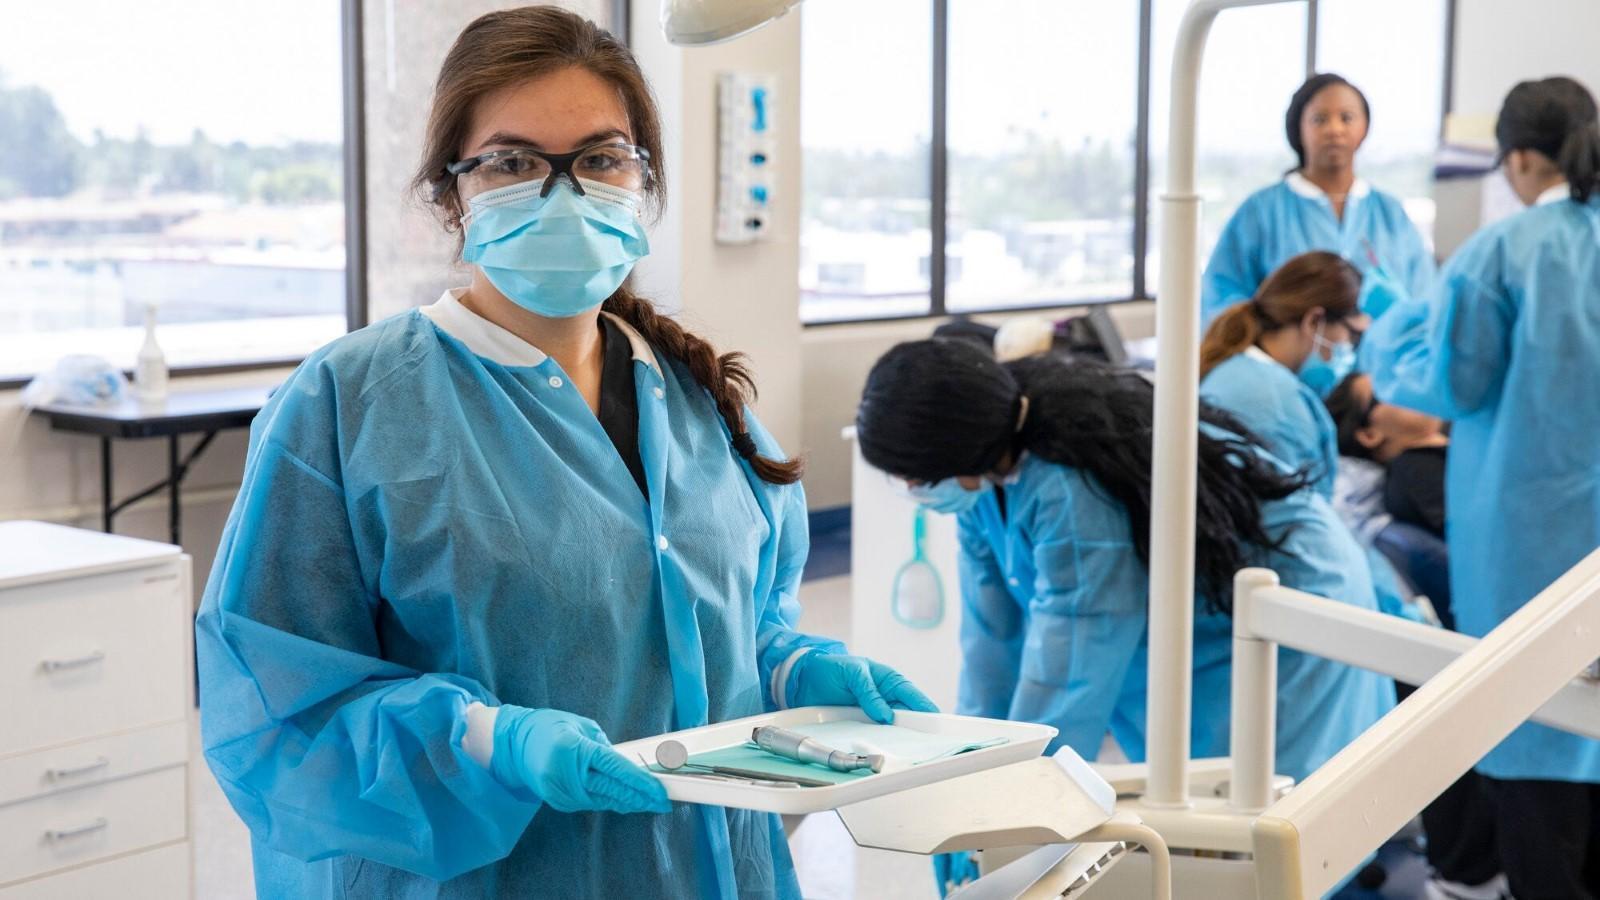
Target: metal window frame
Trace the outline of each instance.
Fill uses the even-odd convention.
[[[930,192],[930,262],[929,307],[926,313],[876,315],[803,323],[804,328],[826,328],[860,324],[940,318],[951,315],[994,314],[1155,300],[1147,280],[1146,264],[1150,243],[1151,172],[1150,122],[1154,57],[1153,36],[1154,0],[1139,0],[1138,50],[1137,54],[1134,189],[1132,296],[1065,300],[1050,304],[1015,304],[951,313],[946,298],[946,249],[948,197],[948,122],[949,0],[932,0],[932,95],[929,186]],[[1458,0],[1446,0],[1444,67],[1440,122],[1441,137],[1446,116],[1452,111]],[[1305,30],[1305,57],[1307,77],[1315,73],[1320,24],[1321,0],[1308,0]]]
[[[946,293],[947,258],[946,253],[949,169],[948,121],[949,0],[931,0],[932,18],[929,204],[930,224],[928,311],[920,313],[875,315],[801,323],[806,328],[826,328],[869,323],[886,323],[939,318],[952,315],[997,314],[1137,302],[1152,299],[1146,283],[1146,256],[1149,246],[1151,68],[1153,61],[1153,0],[1139,0],[1135,89],[1136,117],[1134,143],[1133,221],[1130,237],[1133,260],[1131,296],[1062,299],[1058,302],[1001,305],[970,311],[950,311]]]
[[[1439,138],[1443,139],[1445,131],[1445,120],[1454,110],[1453,95],[1456,68],[1455,57],[1457,31],[1459,23],[1458,0],[1446,0],[1444,44],[1444,63]]]
[[[949,165],[948,134],[949,0],[930,0],[932,13],[930,144],[929,165],[929,309],[923,313],[875,315],[802,323],[805,328],[825,328],[868,323],[940,318],[952,315],[996,314],[1134,302],[1146,299],[1144,255],[1148,247],[1149,143],[1149,114],[1153,0],[1139,0],[1135,91],[1136,115],[1134,149],[1133,222],[1130,237],[1134,258],[1131,296],[1062,299],[1052,302],[989,306],[973,311],[950,311],[946,293]]]
[[[363,0],[341,0],[343,60],[344,164],[346,307],[347,333],[366,326],[369,318],[367,268],[367,215]]]
[[[929,317],[946,316],[948,177],[948,100],[949,0],[932,0],[932,99],[929,164],[930,168],[930,215]]]
[[[341,72],[344,122],[343,129],[342,168],[344,187],[346,253],[345,270],[345,312],[347,333],[366,326],[368,317],[366,255],[366,213],[364,96],[363,69],[362,0],[341,0]],[[292,355],[285,358],[173,367],[172,376],[190,377],[272,369],[298,365],[304,356]],[[0,391],[20,388],[33,379],[29,377],[0,377]]]
[[[1307,0],[1306,7],[1306,30],[1305,71],[1308,79],[1317,73],[1317,47],[1319,34],[1320,16],[1320,0]]]
[[[610,12],[610,21],[607,25],[608,31],[626,46],[632,47],[631,33],[632,21],[631,4],[630,0],[611,0],[609,8]]]
[[[1151,295],[1147,282],[1146,263],[1149,250],[1150,172],[1150,128],[1153,70],[1153,28],[1154,0],[1140,0],[1138,35],[1136,90],[1135,160],[1133,251],[1132,300],[1148,299]]]

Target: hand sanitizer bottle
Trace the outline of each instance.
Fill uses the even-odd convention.
[[[135,395],[140,402],[157,403],[165,400],[168,390],[168,368],[164,354],[157,342],[155,334],[156,304],[146,304],[144,315],[145,330],[143,343],[138,353],[134,379]]]

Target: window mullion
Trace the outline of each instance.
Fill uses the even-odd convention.
[[[930,147],[930,315],[946,314],[946,257],[948,166],[947,133],[947,89],[949,0],[933,0],[932,92],[932,113]]]
[[[1135,168],[1134,199],[1132,296],[1135,300],[1149,297],[1146,281],[1146,261],[1149,243],[1150,165],[1150,122],[1151,108],[1153,0],[1140,0],[1138,70],[1136,83]]]

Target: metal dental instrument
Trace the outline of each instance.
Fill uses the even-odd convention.
[[[718,776],[749,783],[755,786],[772,787],[831,787],[829,782],[802,777],[729,767],[688,763],[688,750],[679,741],[667,740],[658,745],[655,752],[657,764],[672,774]],[[686,769],[692,769],[701,771],[682,771]]]
[[[656,746],[655,755],[657,763],[667,770],[676,770],[686,765],[688,758],[688,751],[682,743],[674,740],[666,740]]]
[[[852,772],[868,768],[875,773],[882,772],[885,758],[880,754],[862,755],[835,750],[808,736],[776,726],[769,725],[755,728],[752,733],[752,741],[766,751],[791,760],[818,765],[840,772]]]
[[[754,788],[786,788],[786,790],[801,790],[807,785],[798,785],[792,781],[774,781],[769,778],[747,778],[740,775],[720,775],[716,772],[694,772],[693,765],[684,769],[673,770],[669,775],[682,775],[686,778],[705,778],[710,781],[727,781],[736,785],[748,785]]]

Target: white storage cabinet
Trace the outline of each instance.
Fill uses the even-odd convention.
[[[37,522],[0,522],[0,900],[40,900],[62,898],[186,898],[192,895],[188,784],[188,713],[192,705],[191,559],[174,546]]]

